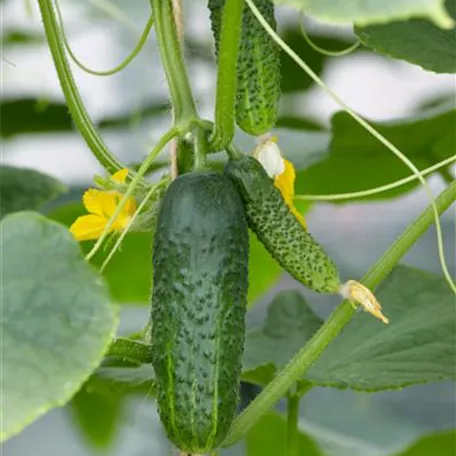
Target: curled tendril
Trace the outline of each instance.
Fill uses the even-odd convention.
[[[63,16],[57,0],[54,1],[54,2],[63,41],[68,54],[73,61],[79,68],[87,73],[97,76],[108,76],[113,75],[121,71],[129,65],[139,53],[145,44],[152,28],[154,21],[151,13],[138,42],[133,50],[120,64],[109,70],[94,70],[88,67],[80,61],[71,48],[65,30]]]
[[[310,47],[316,51],[324,55],[336,57],[343,56],[347,55],[355,51],[362,43],[357,39],[357,41],[345,49],[337,51],[328,50],[321,47],[312,41],[305,28],[304,23],[304,14],[301,13],[300,18],[300,30],[305,40]]]

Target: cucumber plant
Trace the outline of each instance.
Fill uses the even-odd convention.
[[[59,261],[68,261],[72,268],[56,267],[40,281],[40,268],[26,268],[38,293],[18,294],[21,269],[13,259],[5,278],[7,302],[4,323],[9,367],[26,357],[28,334],[16,344],[18,331],[32,323],[26,305],[54,314],[55,276],[84,293],[83,278],[90,282],[90,299],[102,306],[92,314],[106,316],[104,324],[87,323],[88,333],[71,342],[65,341],[63,320],[55,323],[56,339],[72,352],[76,367],[62,371],[60,353],[36,375],[6,380],[1,393],[12,398],[1,440],[19,433],[28,423],[53,407],[70,401],[76,417],[87,427],[94,409],[112,400],[117,405],[131,392],[154,396],[169,445],[182,456],[216,455],[245,437],[248,454],[302,455],[299,410],[300,399],[315,386],[350,388],[369,392],[446,379],[454,380],[455,332],[451,315],[456,287],[447,267],[439,217],[456,199],[456,187],[451,168],[456,158],[447,146],[454,127],[454,109],[433,112],[403,125],[375,125],[358,115],[333,92],[310,66],[311,58],[292,49],[280,35],[281,2],[320,20],[353,25],[359,41],[377,51],[446,72],[455,72],[453,61],[429,62],[439,55],[411,48],[410,30],[417,40],[424,32],[430,49],[433,40],[443,46],[454,37],[452,10],[435,1],[432,9],[397,1],[375,6],[288,0],[202,0],[199,5],[207,14],[212,32],[213,64],[216,74],[214,121],[201,118],[184,57],[187,15],[179,0],[144,0],[151,9],[141,40],[127,59],[111,71],[92,71],[77,59],[67,39],[58,3],[52,0],[38,0],[47,41],[73,123],[110,178],[96,176],[95,187],[84,192],[83,203],[89,213],[71,221],[71,231],[29,213],[5,220],[6,251],[15,252],[35,238],[45,243],[47,232],[59,237]],[[282,78],[301,78],[300,68],[342,108],[356,127],[383,146],[382,153],[402,161],[413,175],[374,189],[334,195],[295,195],[295,190],[305,185],[300,175],[315,168],[292,165],[293,158],[306,151],[281,150],[269,134],[284,121],[280,116]],[[70,58],[83,70],[102,77],[122,70],[140,52],[152,27],[169,90],[172,124],[140,165],[125,164],[113,155],[88,113],[72,73]],[[431,204],[386,251],[360,281],[350,278],[318,241],[319,233],[306,224],[295,202],[301,198],[334,200],[366,197],[413,181],[420,182],[431,197]],[[264,263],[295,278],[296,283],[316,293],[339,294],[344,300],[323,323],[298,296],[285,293],[282,303],[270,305],[288,315],[300,308],[296,333],[290,318],[284,328],[274,312],[261,333],[246,329],[245,318],[255,280],[262,283],[262,294],[272,287]],[[97,291],[97,286],[105,281],[113,289],[132,268],[135,280],[141,275],[135,263],[146,269],[145,292],[135,294],[150,305],[150,317],[139,332],[115,339],[115,312],[107,304],[107,290]],[[435,223],[443,278],[399,268],[390,273],[431,224]],[[11,211],[35,208],[36,185],[17,183],[22,172],[5,168],[2,195]],[[401,146],[414,136],[432,152],[428,168]],[[438,170],[448,187],[434,200],[424,176]],[[240,382],[263,388],[240,412]],[[254,152],[238,148],[237,126],[259,144]],[[43,252],[23,257],[28,265],[53,263]],[[288,419],[270,413],[273,406],[285,397]],[[26,172],[35,178],[53,194],[54,180]],[[93,338],[86,360],[75,355],[75,347],[88,345]],[[294,74],[287,73],[281,63],[285,57],[297,63]],[[161,164],[156,157],[170,145],[170,163]],[[68,293],[61,298],[68,315],[75,319]],[[115,258],[126,258],[117,274],[109,274]],[[359,306],[389,326],[379,324],[367,315],[354,315]],[[133,260],[129,253],[129,238],[141,246]],[[309,456],[325,454],[308,438],[312,444],[306,446]],[[334,121],[332,149],[342,144]],[[51,341],[53,328],[39,329],[36,340],[44,333]],[[165,172],[157,180],[147,174],[158,169]],[[80,257],[73,237],[80,242],[86,257]],[[430,343],[433,334],[441,334],[440,345]],[[305,35],[309,48],[324,52]],[[389,321],[373,293],[379,287],[379,296]],[[353,171],[354,181],[363,177],[356,167]],[[286,427],[287,439],[279,438],[281,427]],[[41,394],[39,400],[26,401],[22,398]],[[48,292],[52,303],[38,300]],[[53,378],[47,390],[43,378]],[[331,175],[347,180],[342,171]],[[425,311],[437,306],[436,316]],[[269,438],[279,444],[262,445]],[[106,242],[117,236],[116,244]],[[98,267],[99,273],[85,263]]]

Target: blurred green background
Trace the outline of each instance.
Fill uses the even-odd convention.
[[[72,127],[44,38],[38,10],[33,2],[6,0],[2,3],[2,163],[38,169],[58,178],[70,187],[70,192],[44,210],[50,211],[69,202],[77,202],[95,174],[103,171]],[[450,381],[397,391],[369,394],[315,387],[301,402],[301,427],[318,442],[329,456],[376,456],[399,451],[423,434],[456,426],[455,386]],[[102,397],[52,411],[2,446],[4,456],[49,455],[79,456],[97,454],[138,456],[172,454],[161,429],[154,403],[142,394],[122,402],[109,401]],[[378,56],[362,48],[349,56],[329,59],[309,49],[300,35],[295,13],[289,9],[281,9],[278,16],[282,35],[347,103],[359,113],[376,121],[415,116],[425,107],[454,101],[454,77],[426,72],[418,67]],[[153,36],[135,61],[121,73],[107,78],[91,76],[74,67],[74,72],[86,105],[112,152],[126,163],[139,163],[170,123],[166,81],[159,62],[157,48]],[[306,217],[310,228],[340,266],[343,277],[360,277],[366,270],[428,203],[424,191],[415,189],[396,198],[339,205],[316,203]],[[280,126],[277,130],[282,151],[295,161],[302,173],[297,185],[297,192],[317,192],[319,188],[344,189],[364,177],[334,168],[316,184],[305,171],[328,154],[330,117],[339,109],[285,56],[282,63],[285,80]],[[88,66],[98,69],[113,68],[134,46],[148,15],[149,1],[88,0],[78,3],[61,1],[67,32],[73,49]],[[204,2],[186,0],[185,5],[186,49],[191,80],[202,116],[211,118],[214,101],[215,73],[210,28]],[[300,289],[319,315],[326,316],[338,302],[337,298],[316,296],[276,269],[263,270],[259,260],[252,285],[256,304],[248,315],[248,324],[254,327],[263,321],[268,305],[278,289]],[[403,263],[440,274],[435,235],[433,227],[404,258]],[[308,27],[313,39],[327,49],[342,49],[354,39],[350,30],[329,28],[309,22]],[[148,318],[148,306],[131,304],[122,308],[121,334],[126,334],[140,328]],[[455,242],[454,207],[441,218],[450,271],[455,272],[454,246]],[[436,194],[446,186],[440,174],[429,179]],[[366,165],[373,177],[367,179],[368,186],[374,186],[376,173],[384,172],[375,163]],[[247,150],[254,148],[253,139],[239,133],[237,142]],[[247,454],[243,443],[223,453],[234,456]],[[244,403],[255,394],[254,387],[243,388]],[[355,130],[352,140],[356,147],[358,138]],[[264,287],[270,283],[274,286],[264,294]],[[400,170],[401,178],[409,173],[405,168]],[[453,134],[451,144],[456,145]]]

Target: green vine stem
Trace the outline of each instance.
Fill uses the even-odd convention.
[[[275,404],[279,399],[285,395],[294,382],[300,378],[321,355],[329,344],[339,333],[356,312],[348,301],[344,300],[334,311],[327,320],[308,342],[291,360],[274,379],[235,420],[229,434],[222,445],[229,446],[240,440],[265,412]],[[430,206],[405,230],[366,274],[361,281],[368,288],[373,289],[380,283],[426,230],[431,226],[434,220],[434,208]],[[443,213],[456,200],[456,181],[453,181],[434,201],[439,214]]]
[[[215,119],[215,128],[211,140],[211,150],[221,150],[228,146],[234,136],[235,130],[235,107],[237,76],[237,66],[238,54],[241,37],[244,0],[227,0],[223,9],[222,24],[220,34],[220,43],[218,51],[217,87],[216,94]]]
[[[81,134],[91,151],[106,171],[111,174],[121,169],[127,168],[126,166],[114,157],[108,149],[87,112],[81,98],[70,67],[65,51],[65,46],[64,41],[54,9],[52,0],[38,0],[40,10],[49,47],[70,114],[78,130]]]
[[[186,67],[184,63],[176,26],[173,13],[172,0],[150,0],[151,2],[155,24],[155,29],[162,62],[165,72],[169,87],[174,114],[175,123],[187,122],[191,118],[197,117],[196,113],[196,109],[191,90]]]
[[[299,456],[298,451],[299,453],[299,439],[298,441],[299,433],[298,423],[299,419],[299,413],[300,397],[295,394],[290,394],[287,399],[287,447],[286,456]]]

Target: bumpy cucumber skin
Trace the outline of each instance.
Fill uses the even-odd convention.
[[[280,86],[281,75],[280,70],[280,50],[278,46],[260,24],[247,5],[244,6],[241,40],[238,59],[238,75],[236,101],[236,121],[239,127],[249,134],[257,136],[264,134],[273,128],[277,119],[281,93]],[[209,0],[208,4],[213,32],[216,44],[216,51],[218,55],[218,44],[220,39],[223,8],[226,0]],[[276,30],[276,24],[274,12],[274,4],[269,0],[256,0],[255,5],[272,27]]]
[[[339,273],[335,264],[316,241],[289,210],[280,193],[259,162],[252,157],[245,156],[237,160],[230,160],[225,169],[225,173],[233,182],[242,196],[245,206],[247,218],[249,225],[274,259],[289,273],[308,288],[320,293],[336,293],[340,285]]]
[[[173,181],[163,198],[156,226],[153,256],[154,271],[152,301],[152,360],[157,382],[157,397],[160,416],[170,440],[182,451],[199,454],[206,453],[218,447],[227,435],[236,410],[244,339],[248,281],[248,228],[242,201],[232,182],[223,174],[211,172],[194,172],[182,176]]]

